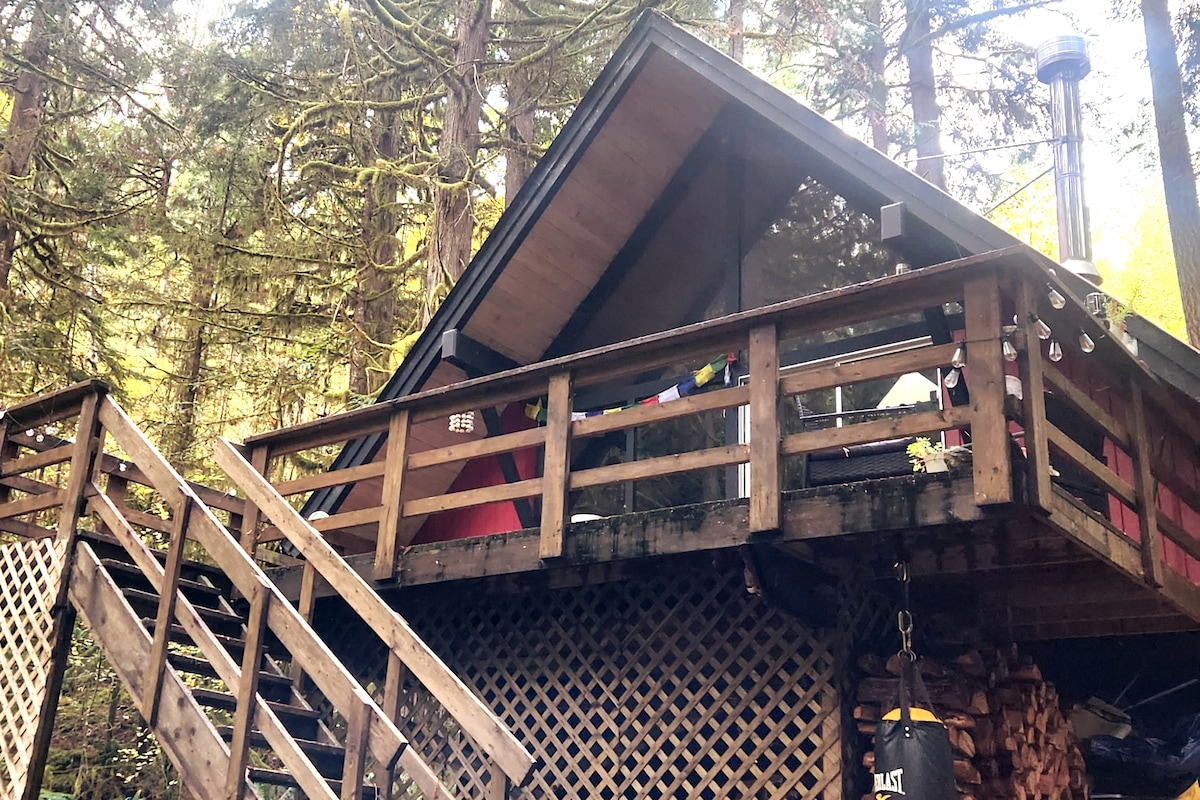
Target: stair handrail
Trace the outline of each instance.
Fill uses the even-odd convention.
[[[371,627],[388,648],[431,693],[516,785],[522,785],[537,761],[494,712],[473,693],[408,624],[406,620],[383,600],[357,571],[346,562],[307,520],[280,495],[265,477],[245,458],[238,445],[219,437],[215,446],[216,461],[248,498],[282,533],[332,589]]]
[[[264,597],[266,624],[334,707],[344,712],[348,720],[361,719],[366,748],[387,770],[400,763],[429,795],[441,788],[438,778],[409,751],[407,739],[240,545],[196,493],[155,448],[114,400],[104,397],[98,413],[105,432],[115,440],[177,514],[191,512],[186,536],[199,542],[244,597]],[[260,695],[254,694],[254,717],[269,745],[284,762],[308,796],[337,800],[331,789]],[[243,670],[225,650],[188,600],[181,597],[176,600],[175,615],[222,679],[232,689],[241,686]],[[157,590],[163,583],[166,575],[151,551],[138,537],[110,497],[93,487],[91,506],[115,533]]]

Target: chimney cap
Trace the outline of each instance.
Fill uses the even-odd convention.
[[[1091,66],[1084,37],[1077,35],[1065,35],[1048,39],[1038,46],[1036,53],[1038,79],[1044,83],[1049,83],[1060,74],[1066,73],[1065,78],[1080,80],[1090,73]]]
[[[1103,278],[1093,263],[1090,260],[1074,258],[1075,259],[1067,259],[1061,262],[1062,267],[1070,272],[1094,285],[1099,285],[1103,282]]]

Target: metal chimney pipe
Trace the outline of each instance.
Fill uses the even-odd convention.
[[[1097,285],[1103,280],[1093,264],[1089,216],[1084,194],[1082,167],[1082,122],[1079,83],[1091,70],[1085,41],[1081,36],[1069,35],[1049,39],[1039,46],[1036,53],[1038,79],[1050,86],[1052,130],[1055,141],[1055,169],[1060,253],[1059,258],[1063,266],[1083,278]]]

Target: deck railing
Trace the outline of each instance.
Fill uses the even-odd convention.
[[[1067,288],[1055,280],[1023,276],[1011,284],[1027,346],[1021,350],[1022,385],[1040,387],[1043,391],[1025,391],[1021,416],[1029,467],[1029,503],[1048,512],[1055,507],[1054,495],[1080,494],[1080,486],[1054,486],[1061,482],[1053,465],[1071,464],[1105,499],[1096,515],[1140,546],[1140,563],[1118,565],[1141,575],[1147,584],[1156,587],[1171,579],[1167,568],[1200,585],[1200,563],[1188,567],[1188,560],[1200,562],[1200,420],[1180,395],[1147,372],[1114,337],[1114,333],[1075,302],[1056,309],[1048,298],[1051,286],[1064,293]],[[1052,397],[1069,410],[1059,427],[1046,416],[1046,397]],[[1051,325],[1051,338],[1044,343],[1037,338],[1036,320]],[[1050,357],[1050,342],[1058,342],[1054,359]]]
[[[1001,271],[1024,257],[1003,253],[957,262],[734,315],[428,391],[386,403],[250,438],[245,444],[249,462],[268,475],[278,460],[290,454],[378,433],[386,435],[386,449],[374,463],[275,483],[278,493],[299,499],[318,489],[357,484],[351,510],[313,517],[312,526],[327,533],[354,532],[375,543],[374,577],[384,579],[395,573],[397,555],[426,515],[523,498],[540,498],[541,557],[552,560],[562,554],[571,491],[739,464],[750,468],[749,523],[752,532],[767,534],[781,527],[781,460],[796,454],[960,428],[969,429],[974,446],[973,475],[975,501],[986,506],[1014,500],[1008,426],[1005,414],[1005,363],[1002,356]],[[956,303],[962,305],[970,361],[964,372],[970,387],[970,404],[784,435],[780,410],[783,399],[820,389],[948,366],[959,343],[925,345],[846,363],[780,372],[780,349],[792,339],[848,330],[853,325]],[[611,465],[571,468],[572,444],[616,431],[748,405],[749,440]],[[742,352],[749,371],[745,383],[695,394],[667,403],[642,405],[616,413],[572,419],[574,396],[581,389],[664,368],[700,365],[721,352]],[[546,397],[547,419],[543,427],[424,448],[413,446],[418,426],[444,426],[450,414],[528,401]],[[461,491],[429,490],[417,480],[421,471],[536,447],[543,450],[538,477]],[[253,549],[261,533],[249,507],[243,542]],[[366,502],[364,485],[380,486]]]
[[[275,489],[297,503],[316,490],[355,486],[351,502],[330,516],[318,515],[310,524],[329,535],[348,531],[375,545],[374,578],[394,576],[398,557],[426,517],[442,512],[528,498],[540,501],[540,555],[544,560],[562,556],[572,491],[741,464],[750,465],[749,531],[765,535],[781,527],[782,459],[806,453],[958,429],[967,432],[971,445],[974,501],[981,507],[1023,501],[1047,511],[1053,494],[1051,460],[1077,463],[1136,516],[1147,582],[1162,584],[1162,535],[1194,559],[1199,546],[1187,527],[1200,506],[1194,471],[1184,477],[1161,457],[1163,435],[1148,420],[1162,419],[1190,448],[1185,459],[1197,464],[1200,422],[1073,298],[1061,309],[1048,301],[1050,286],[1070,297],[1069,288],[1018,248],[957,261],[791,301],[439,388],[345,414],[249,438],[246,445],[249,462],[266,475],[287,455],[375,434],[385,435],[385,448],[371,464],[276,482]],[[937,368],[948,370],[955,351],[965,345],[969,363],[961,370],[970,401],[962,405],[871,419],[822,430],[787,433],[781,413],[782,400],[815,391]],[[796,338],[845,331],[860,323],[956,303],[962,307],[963,328],[951,343],[923,345],[875,356],[781,371],[780,348]],[[571,468],[573,444],[608,433],[748,406],[749,440],[609,465]],[[690,395],[669,403],[638,406],[618,413],[572,419],[578,391],[664,368],[695,366],[722,352],[738,352],[749,370],[744,383]],[[450,414],[528,401],[545,397],[547,412],[544,426],[433,446],[417,432],[445,425]],[[421,478],[423,473],[534,447],[541,452],[537,477],[458,491]],[[1024,391],[1022,403],[1007,397],[1008,383],[1019,374],[1023,387],[1038,386],[1062,398],[1089,426],[1101,428],[1133,468],[1116,471],[1046,419],[1043,391]],[[1052,326],[1066,355],[1112,377],[1124,399],[1111,413],[1065,377],[1043,353],[1048,343],[1039,338],[1039,319]],[[263,534],[249,505],[242,540],[252,550]],[[1014,496],[1014,463],[1026,472],[1027,495]],[[1079,351],[1079,334],[1087,332],[1096,352]],[[1167,488],[1173,514],[1160,513],[1164,492]],[[1006,341],[1018,352],[1015,365],[1005,358]],[[1029,459],[1020,458],[1014,440],[1024,445]]]

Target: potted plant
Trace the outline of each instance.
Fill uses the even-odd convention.
[[[905,449],[913,466],[914,472],[938,473],[948,471],[943,444],[940,441],[936,443],[925,437],[918,437]]]

